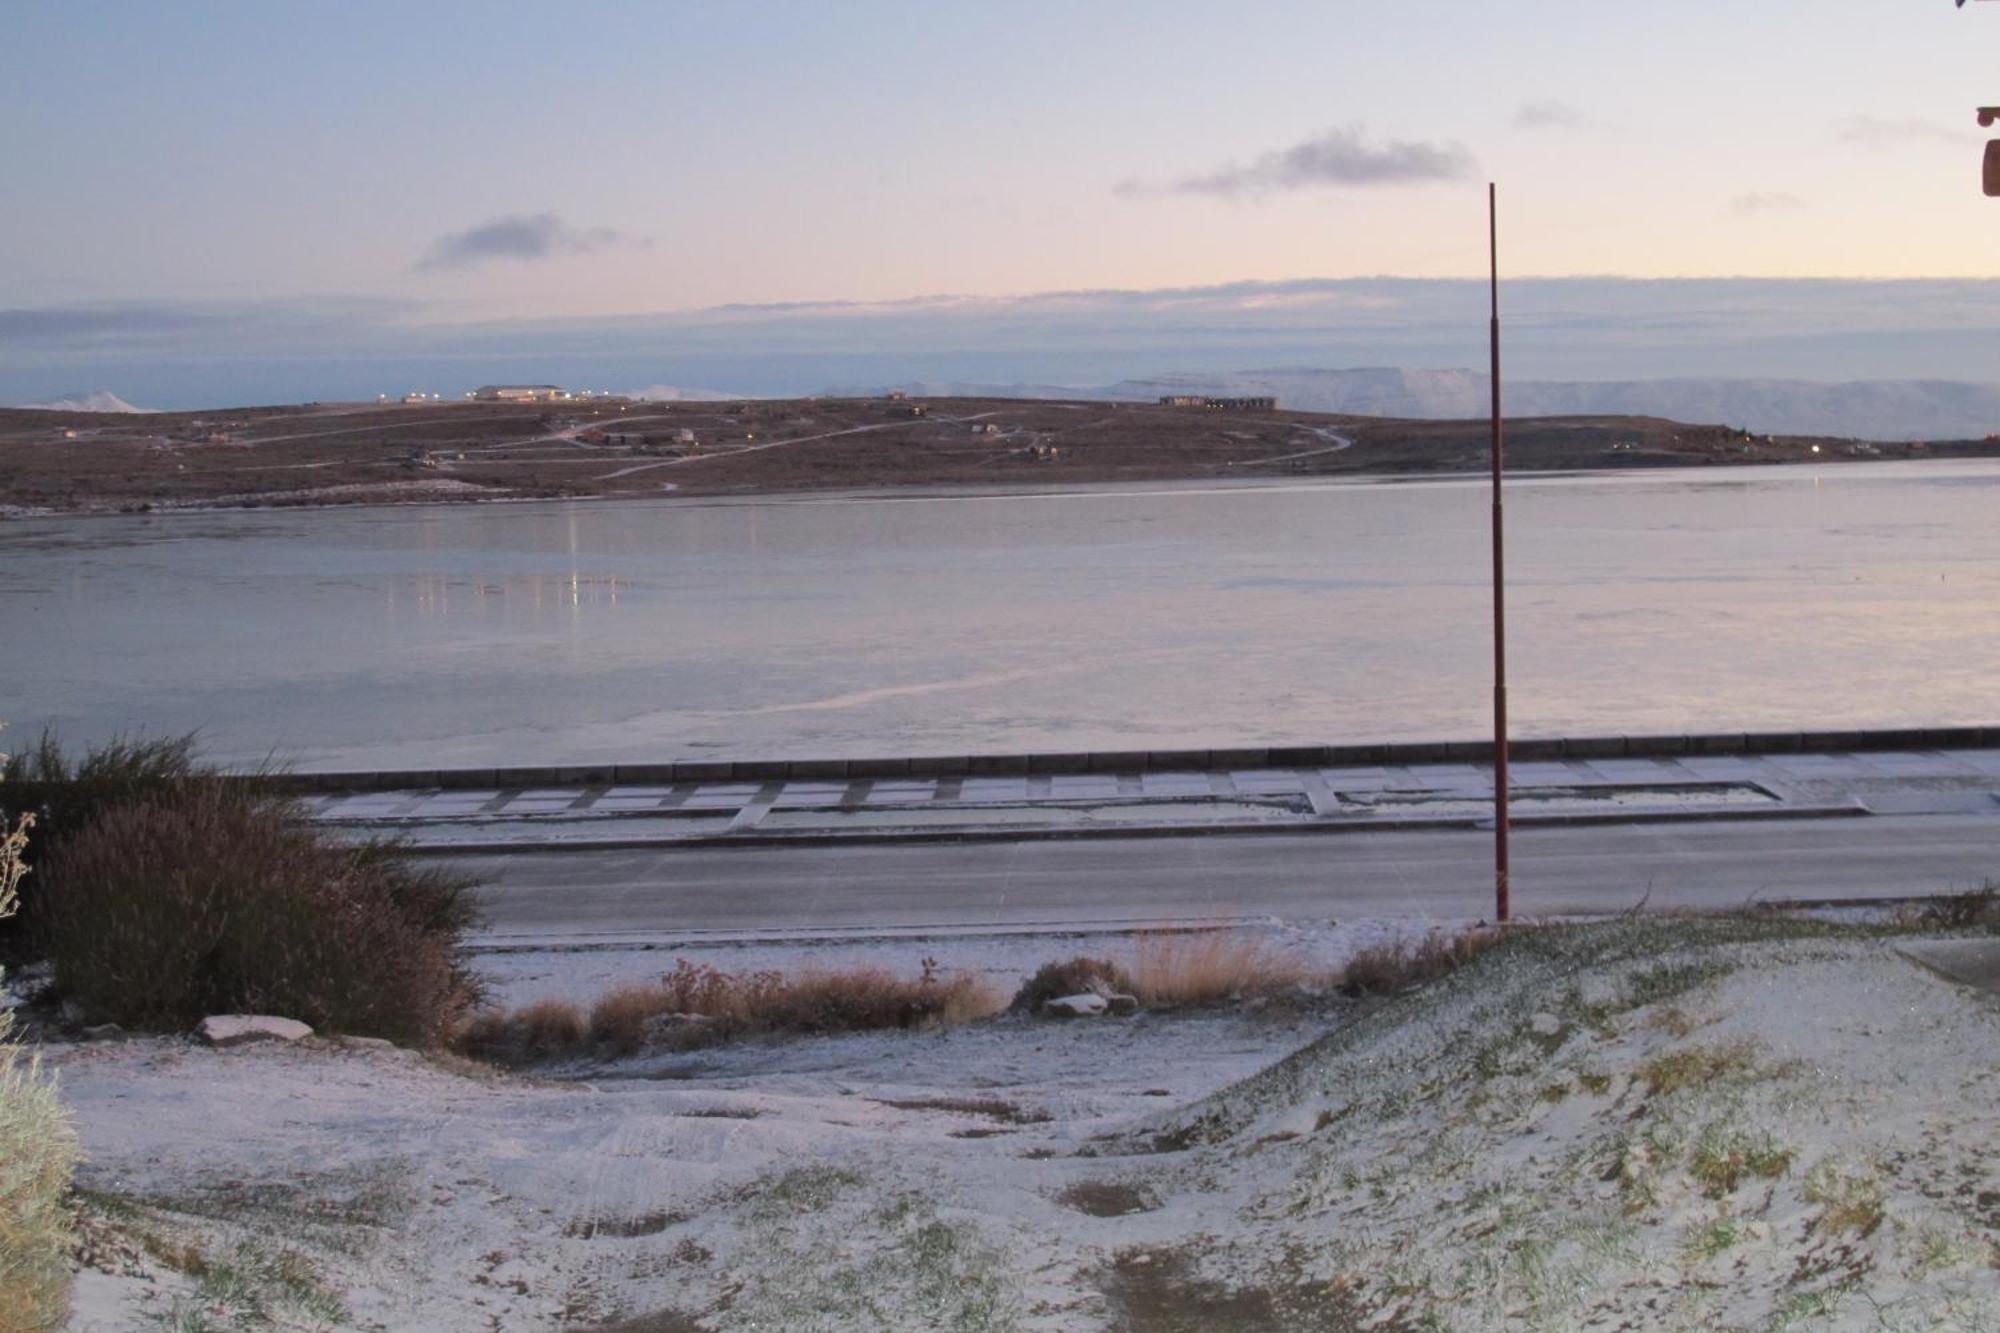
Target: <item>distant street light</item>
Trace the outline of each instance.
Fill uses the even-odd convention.
[[[1506,924],[1511,912],[1509,797],[1509,770],[1505,630],[1503,500],[1503,451],[1497,245],[1497,188],[1489,182],[1491,455],[1492,477],[1491,517],[1494,678],[1493,693],[1495,813],[1495,911],[1497,923]]]

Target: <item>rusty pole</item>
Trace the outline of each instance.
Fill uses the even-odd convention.
[[[1501,396],[1500,331],[1497,278],[1497,193],[1494,184],[1489,182],[1490,349],[1492,498],[1491,503],[1494,676],[1495,910],[1497,923],[1507,923],[1510,918],[1510,889],[1509,765],[1505,633],[1503,496],[1503,442]]]

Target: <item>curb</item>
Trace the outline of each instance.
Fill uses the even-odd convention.
[[[412,856],[445,858],[469,856],[684,849],[819,848],[849,845],[987,843],[1226,836],[1359,834],[1491,829],[1491,816],[1472,815],[1373,821],[1356,819],[1094,827],[994,826],[844,832],[745,833],[675,838],[626,838],[409,844],[406,851]],[[1665,810],[1649,813],[1642,808],[1597,813],[1589,812],[1517,816],[1511,821],[1515,829],[1596,825],[1729,822],[1866,817],[1873,813],[1857,802],[1762,809]]]
[[[837,759],[694,760],[648,763],[295,773],[258,779],[297,794],[378,790],[463,789],[640,785],[696,781],[775,781],[825,779],[968,777],[1311,767],[1357,767],[1455,762],[1492,763],[1494,743],[1484,740],[1341,745],[1313,744],[1203,749]],[[1719,733],[1518,739],[1509,744],[1509,758],[1516,762],[1692,755],[1729,755],[2000,748],[2000,725],[1846,731]]]
[[[1278,919],[1266,913],[1161,922],[1138,918],[1086,919],[1073,921],[981,922],[958,926],[940,922],[800,930],[777,928],[710,928],[674,932],[642,931],[536,937],[497,935],[470,938],[463,948],[471,954],[626,951],[639,952],[749,945],[800,946],[832,946],[920,941],[930,939],[996,939],[1149,934],[1194,934],[1272,927]]]

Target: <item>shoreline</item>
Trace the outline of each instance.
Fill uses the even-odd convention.
[[[1141,478],[1080,479],[1059,483],[885,482],[871,485],[835,484],[822,487],[747,487],[701,491],[674,489],[651,493],[583,493],[563,495],[431,494],[409,499],[281,500],[251,503],[217,500],[60,508],[0,503],[0,524],[12,521],[209,516],[217,514],[350,511],[536,504],[644,504],[656,507],[693,508],[767,504],[816,504],[1032,498],[1044,499],[1110,497],[1170,492],[1198,494],[1382,486],[1484,484],[1490,474],[1478,468],[1412,470],[1386,467],[1355,469],[1339,473],[1278,476],[1183,475]],[[1613,467],[1545,466],[1509,462],[1508,479],[1514,485],[1574,479],[1663,479],[1678,474],[1837,467],[1842,470],[2000,462],[2000,455],[1982,453],[1903,458],[1818,457],[1814,458],[1636,462]]]

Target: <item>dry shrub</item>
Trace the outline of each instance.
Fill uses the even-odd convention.
[[[1989,880],[1981,888],[1960,893],[1935,896],[1906,907],[1900,915],[1900,924],[1913,929],[1965,930],[1978,929],[2000,931],[2000,884]]]
[[[594,1048],[601,1053],[628,1055],[651,1044],[682,1048],[760,1034],[812,1034],[957,1025],[997,1011],[998,999],[986,984],[969,974],[942,974],[931,959],[917,977],[903,977],[880,967],[805,971],[793,978],[774,970],[733,973],[682,959],[656,983],[626,984],[606,994],[593,1006],[586,1024],[570,1006],[544,1001],[510,1013],[482,1013],[464,1027],[457,1044],[468,1053],[514,1063]],[[553,1017],[551,1009],[566,1010],[568,1017]]]
[[[55,1328],[65,1320],[70,1279],[71,1219],[65,1203],[77,1146],[52,1082],[11,1037],[13,1014],[0,1009],[0,1333],[20,1333]],[[26,872],[23,856],[32,816],[24,814],[11,821],[0,816],[0,921],[14,914],[17,885]]]
[[[38,936],[55,964],[58,987],[95,1019],[140,1028],[186,1028],[207,1014],[248,1012],[283,1014],[331,1031],[376,1035],[411,1044],[432,1044],[477,994],[458,961],[458,933],[474,919],[469,880],[439,870],[414,867],[394,844],[343,845],[332,841],[293,805],[236,787],[204,782],[105,808],[50,856],[46,871],[57,887],[45,900]]]
[[[1433,930],[1415,942],[1406,939],[1357,951],[1343,969],[1344,989],[1351,995],[1394,993],[1435,980],[1457,970],[1498,945],[1505,937],[1500,929],[1480,927],[1453,934]]]
[[[66,1310],[70,1276],[71,1220],[66,1200],[77,1147],[52,1080],[42,1074],[38,1062],[12,1041],[0,1040],[0,1333],[17,1333],[61,1327]]]
[[[589,1015],[588,1032],[593,1041],[619,1054],[629,1054],[644,1045],[649,1021],[666,1012],[663,989],[658,986],[640,983],[620,986],[600,998],[593,1006]]]
[[[1154,932],[1141,936],[1135,948],[1130,972],[1133,994],[1148,1007],[1210,1004],[1276,995],[1301,989],[1312,981],[1311,971],[1297,958],[1273,947],[1269,941],[1247,932],[1221,931]]]
[[[520,1042],[531,1056],[543,1057],[561,1054],[574,1050],[582,1045],[588,1031],[584,1018],[577,1006],[562,1000],[544,999],[520,1009],[513,1017],[513,1026]]]
[[[1095,994],[1104,996],[1136,994],[1136,982],[1127,970],[1113,960],[1079,955],[1066,960],[1045,964],[1017,990],[1008,1007],[1013,1012],[1037,1013],[1047,1000],[1082,994]]]

